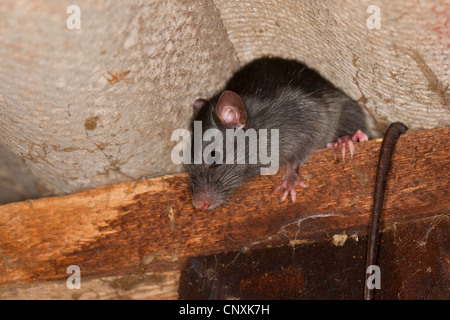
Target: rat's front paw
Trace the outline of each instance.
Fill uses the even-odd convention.
[[[350,152],[352,158],[355,150],[354,146],[354,142],[355,143],[359,141],[361,142],[364,141],[368,141],[368,137],[361,130],[357,130],[355,134],[353,135],[349,135],[338,138],[335,142],[328,143],[326,147],[333,148],[333,152],[334,158],[336,161],[339,149],[341,149],[342,156],[344,161],[345,161],[346,148],[347,145]]]
[[[296,199],[296,187],[299,186],[306,188],[307,186],[304,182],[300,180],[297,174],[293,175],[292,174],[287,177],[285,176],[284,175],[282,184],[276,188],[274,192],[279,192],[277,191],[285,190],[283,196],[281,200],[281,203],[285,201],[289,193],[291,194],[291,198],[293,203],[295,203]]]

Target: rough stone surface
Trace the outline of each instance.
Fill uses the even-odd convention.
[[[232,73],[238,65],[232,46],[222,25],[218,11],[211,1],[95,1],[6,1],[0,3],[0,141],[2,153],[12,153],[22,160],[42,195],[70,193],[95,186],[180,171],[171,161],[170,153],[174,143],[170,140],[173,129],[186,127],[194,99],[212,94]],[[81,10],[81,30],[68,30],[65,20],[71,15],[65,12],[70,4],[78,4]],[[112,83],[107,81],[115,71],[128,74],[122,78],[131,80]],[[14,175],[7,175],[1,179],[15,179]],[[0,172],[11,172],[10,168],[3,168]]]
[[[450,75],[450,4],[447,0],[419,1],[366,0],[362,1],[345,0],[341,1],[301,1],[293,0],[275,1],[253,0],[213,0],[221,13],[222,20],[241,63],[263,55],[273,55],[299,59],[314,68],[370,111],[382,130],[393,121],[402,121],[411,129],[429,129],[450,124],[450,95],[449,91]],[[366,13],[370,5],[378,5],[380,15],[380,29],[369,29],[367,21],[374,13]]]

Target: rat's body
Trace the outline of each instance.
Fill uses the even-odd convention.
[[[260,58],[241,68],[228,82],[223,93],[218,94],[209,100],[198,99],[194,105],[194,121],[202,121],[202,132],[214,127],[225,133],[226,128],[241,129],[279,129],[279,166],[287,165],[282,185],[277,189],[285,189],[283,201],[290,192],[293,201],[295,201],[295,186],[305,186],[299,178],[298,170],[312,152],[343,136],[348,137],[338,146],[348,144],[352,153],[353,141],[368,139],[360,130],[364,131],[371,137],[377,135],[368,122],[368,118],[359,105],[314,71],[295,61],[276,58]],[[232,192],[244,182],[254,177],[260,173],[261,164],[227,164],[193,164],[190,168],[190,182],[195,206],[202,209],[213,208],[225,201]]]

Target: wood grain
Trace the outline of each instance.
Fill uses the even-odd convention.
[[[329,237],[341,232],[366,234],[371,210],[375,171],[381,139],[358,144],[353,159],[333,161],[331,150],[325,149],[315,152],[301,170],[302,177],[310,182],[309,188],[298,190],[296,203],[280,203],[281,195],[271,192],[279,184],[284,168],[276,176],[261,176],[248,183],[234,193],[227,205],[205,212],[193,208],[186,174],[169,175],[151,179],[101,187],[76,194],[8,204],[0,207],[0,285],[62,279],[67,279],[66,269],[70,265],[78,265],[84,277],[105,277],[154,272],[179,271],[190,257],[234,250],[246,250],[281,244],[299,244]],[[450,210],[450,185],[449,181],[450,163],[450,128],[410,132],[400,138],[392,162],[386,190],[387,194],[383,216],[383,229],[398,222],[413,218],[433,216]]]
[[[49,281],[38,281],[32,284],[17,283],[6,285],[0,287],[0,300],[13,300],[17,299],[26,300],[98,300],[142,300],[146,299],[159,300],[174,300],[178,299],[178,291],[180,276],[180,272],[175,271],[160,273],[141,273],[121,276],[103,277],[91,277],[85,278],[82,274],[81,289],[68,290],[65,279]]]

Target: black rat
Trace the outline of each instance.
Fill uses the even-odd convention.
[[[290,194],[293,202],[297,199],[295,188],[299,186],[306,187],[305,183],[300,180],[299,169],[313,151],[327,146],[332,147],[335,155],[340,148],[344,157],[347,146],[352,155],[354,150],[353,143],[378,136],[367,113],[354,101],[316,72],[297,61],[266,57],[254,60],[240,69],[228,82],[223,91],[208,99],[195,100],[192,127],[194,131],[194,121],[202,121],[202,133],[213,128],[220,130],[226,136],[226,129],[246,130],[279,129],[279,166],[287,165],[282,183],[275,191],[284,190],[282,201]],[[259,162],[252,164],[248,163],[249,158],[246,151],[245,164],[225,164],[226,151],[225,147],[222,154],[213,150],[209,156],[210,161],[202,160],[202,164],[191,164],[189,174],[194,206],[203,210],[214,208],[226,201],[232,192],[248,180],[260,174],[260,169],[265,166]],[[192,159],[196,151],[192,142]],[[217,164],[219,158],[223,158],[223,164]],[[247,142],[245,147],[247,152],[249,147]]]

